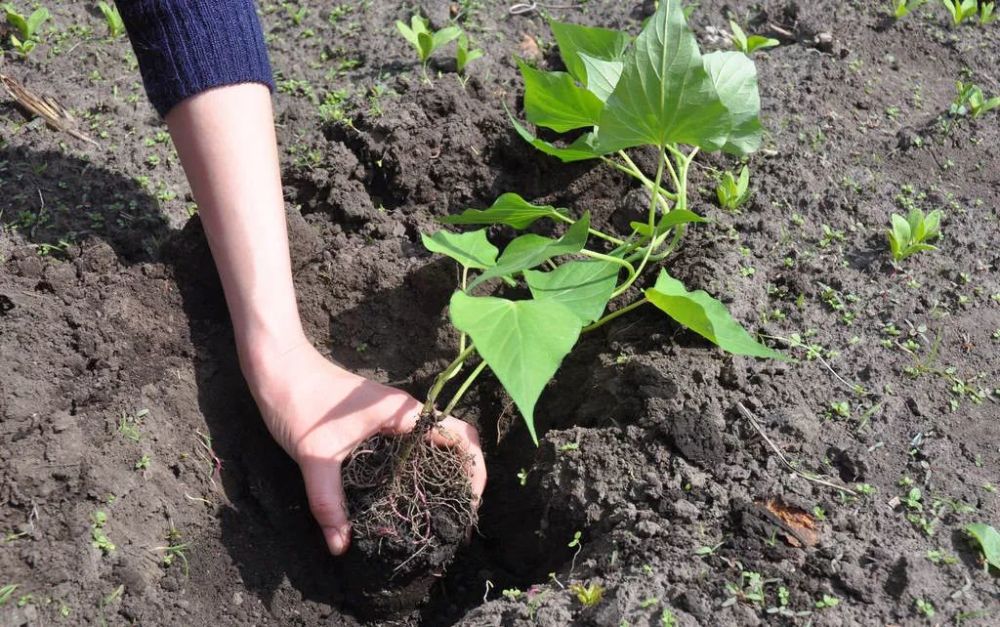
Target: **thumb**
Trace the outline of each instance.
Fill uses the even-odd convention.
[[[350,545],[350,522],[348,516],[346,499],[342,485],[340,463],[335,461],[312,461],[301,465],[301,468],[311,512],[322,529],[328,548],[333,555],[342,555]]]

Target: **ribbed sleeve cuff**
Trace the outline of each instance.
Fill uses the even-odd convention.
[[[262,83],[274,90],[273,77],[254,0],[117,0],[118,7],[124,21],[139,63],[148,98],[161,116],[165,116],[176,104],[189,97],[213,87],[242,83]]]

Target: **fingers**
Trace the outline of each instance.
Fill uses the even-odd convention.
[[[485,462],[478,435],[478,431],[470,424],[450,416],[438,422],[440,429],[431,430],[431,439],[436,444],[444,446],[459,446],[472,456],[470,478],[474,493],[478,499],[483,493],[487,480],[487,474]]]
[[[333,461],[313,461],[300,465],[304,481],[311,512],[322,529],[329,551],[335,555],[341,555],[348,549],[350,542],[350,523],[347,510],[346,498],[343,490],[340,463]]]

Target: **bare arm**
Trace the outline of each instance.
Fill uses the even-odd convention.
[[[340,466],[354,446],[376,432],[395,433],[411,429],[422,405],[410,395],[352,374],[324,358],[304,336],[293,287],[278,158],[269,90],[261,84],[240,84],[208,90],[182,101],[165,117],[195,198],[225,293],[234,328],[241,367],[269,429],[276,440],[301,467],[312,512],[323,529],[328,546],[334,554],[343,553],[349,545],[350,529],[340,477]],[[474,428],[450,417],[442,424],[461,439],[475,456],[473,483],[477,495],[481,494],[486,480],[485,467]]]

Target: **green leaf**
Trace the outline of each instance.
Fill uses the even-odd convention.
[[[534,298],[538,300],[552,299],[561,303],[578,316],[584,325],[595,321],[601,317],[616,285],[621,266],[607,261],[592,260],[594,261],[570,261],[562,264],[555,270],[548,272],[525,270],[524,275]]]
[[[777,46],[781,43],[779,40],[758,35],[751,35],[747,40],[747,52],[752,54],[755,50],[769,48]]]
[[[597,150],[594,144],[596,138],[593,132],[583,134],[566,147],[560,147],[536,137],[515,118],[508,113],[511,121],[517,133],[527,142],[540,151],[550,156],[556,157],[565,163],[574,162],[597,158],[606,153]]]
[[[891,217],[892,231],[896,239],[903,248],[912,241],[911,229],[908,220],[897,214],[892,214]]]
[[[978,541],[987,562],[994,568],[1000,570],[1000,532],[991,526],[983,523],[974,523],[966,526],[965,530],[974,538]]]
[[[463,33],[462,29],[456,26],[448,26],[433,33],[432,38],[432,52],[449,43],[457,39]]]
[[[620,59],[631,41],[630,34],[610,29],[590,27],[550,20],[550,25],[558,46],[560,55],[569,73],[580,82],[588,86],[588,76],[585,65],[580,55],[585,54],[593,58],[611,61]]]
[[[608,100],[599,124],[598,145],[602,151],[610,151],[648,144],[662,147],[668,144],[681,143],[699,146],[708,150],[716,150],[724,146],[730,127],[729,117],[702,63],[702,59],[693,34],[685,21],[679,0],[661,0],[656,12],[643,29],[626,61],[621,78]]]
[[[564,132],[597,124],[603,107],[602,101],[595,95],[586,89],[578,86],[572,76],[564,72],[544,72],[536,69],[521,61],[517,61],[525,84],[524,108],[527,119],[537,126],[549,128],[558,132]]]
[[[590,218],[589,212],[572,224],[563,236],[557,239],[553,239],[534,234],[521,235],[510,242],[498,259],[496,265],[488,269],[469,285],[469,290],[489,279],[511,275],[537,266],[554,257],[577,253],[585,246],[588,237]]]
[[[421,62],[426,62],[434,51],[434,39],[431,33],[426,31],[417,33],[417,37],[419,50],[419,55]]]
[[[669,229],[684,224],[709,222],[705,218],[689,210],[683,209],[674,209],[663,216],[656,225],[655,230],[655,236],[661,235]],[[649,237],[650,232],[648,223],[634,221],[630,223],[631,228],[644,237]]]
[[[734,20],[730,20],[729,22],[732,35],[731,40],[736,48],[742,52],[746,53],[749,52],[748,39],[744,31]]]
[[[522,413],[533,441],[538,442],[534,420],[534,409],[540,395],[578,339],[582,326],[578,316],[563,304],[553,299],[515,301],[492,297],[471,297],[460,291],[451,298],[450,315],[455,327],[470,336],[477,351],[497,377]]]
[[[486,236],[486,228],[476,231],[464,233],[454,233],[442,230],[430,235],[420,234],[424,245],[429,251],[448,256],[466,268],[483,269],[493,266],[496,262],[498,249],[489,242]]]
[[[27,20],[26,26],[27,26],[29,37],[34,38],[36,35],[39,28],[50,17],[50,13],[47,8],[42,7],[34,11]]]
[[[506,193],[497,198],[491,207],[485,210],[467,209],[461,214],[439,218],[441,223],[456,225],[474,225],[503,224],[518,229],[525,229],[540,218],[550,218],[558,220],[568,212],[564,209],[558,209],[549,205],[541,206],[531,204],[516,193]]]
[[[28,39],[31,35],[27,22],[23,16],[17,12],[12,7],[9,6],[5,7],[7,20],[12,26],[14,26],[21,35],[23,39]]]
[[[703,64],[710,77],[719,98],[729,114],[729,122],[728,136],[722,149],[727,152],[741,156],[756,151],[760,146],[762,139],[762,126],[759,119],[760,105],[756,68],[753,62],[745,55],[732,51],[720,51],[703,56]]]
[[[666,271],[662,270],[654,287],[645,291],[646,298],[653,304],[683,326],[697,333],[727,351],[734,354],[786,360],[784,355],[758,342],[734,320],[723,304],[703,291],[688,292],[681,282],[669,276]]]
[[[617,85],[624,67],[623,62],[615,60],[610,61],[597,58],[584,53],[580,53],[580,58],[584,65],[586,73],[586,86],[589,91],[599,98],[602,103],[606,102]]]
[[[396,20],[395,24],[398,30],[405,39],[419,51],[420,51],[420,43],[417,35],[417,31],[412,28],[401,21]],[[418,20],[418,16],[413,16],[414,23]]]

